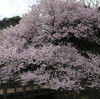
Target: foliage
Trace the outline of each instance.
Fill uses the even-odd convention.
[[[18,25],[18,21],[19,22],[21,18],[18,16],[14,16],[16,17],[8,18],[4,18],[4,19],[0,21],[0,30],[6,28],[6,27],[10,27],[10,25],[15,26],[17,23]]]
[[[87,88],[96,88],[100,87],[100,57],[99,53],[100,45],[100,15],[99,10],[86,7],[84,7],[84,4],[80,2],[75,2],[75,0],[41,0],[40,4],[31,6],[31,11],[30,11],[24,15],[18,25],[3,30],[4,37],[2,46],[0,46],[0,75],[1,79],[9,79],[14,78],[14,75],[20,75],[15,79],[23,82],[23,84],[27,84],[29,82],[33,80],[34,84],[41,85],[47,88],[58,90],[58,89],[73,90],[78,92]],[[97,49],[95,51],[95,48],[99,48]]]

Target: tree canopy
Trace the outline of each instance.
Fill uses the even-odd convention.
[[[17,23],[18,25],[18,21],[19,22],[21,18],[19,16],[15,16],[15,17],[8,18],[4,18],[1,20],[0,21],[0,30],[6,28],[6,27],[10,27],[10,25],[15,26]]]
[[[99,88],[100,86],[100,50],[99,52],[100,46],[100,14],[98,10],[96,8],[94,9],[87,7],[86,8],[82,2],[76,2],[73,0],[67,1],[69,0],[41,0],[41,1],[38,5],[34,5],[31,7],[31,11],[30,11],[24,15],[18,25],[3,30],[4,38],[2,46],[0,46],[0,75],[1,79],[12,79],[19,80],[23,82],[23,84],[26,84],[33,80],[34,84],[41,85],[47,88],[59,90],[57,89],[61,88],[67,90],[75,90],[73,91],[83,90],[87,87],[92,88]]]

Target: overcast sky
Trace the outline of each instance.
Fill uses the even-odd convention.
[[[27,6],[29,6],[33,4],[36,4],[36,0],[0,0],[0,20],[4,18],[5,17],[11,17],[19,15],[20,16],[26,12],[28,11],[26,10],[30,8]]]

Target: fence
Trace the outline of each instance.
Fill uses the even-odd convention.
[[[51,92],[54,92],[48,89],[45,89],[41,87],[33,85],[33,84],[26,85],[22,86],[19,82],[8,81],[10,82],[4,81],[0,81],[0,99],[23,99],[38,95],[47,94]]]

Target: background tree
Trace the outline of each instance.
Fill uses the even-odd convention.
[[[14,16],[16,17],[9,18],[5,18],[2,20],[0,20],[0,29],[3,29],[7,27],[10,27],[10,25],[14,26],[19,23],[19,22],[21,18],[18,16]]]
[[[66,0],[41,0],[41,1],[38,5],[34,5],[31,7],[31,11],[30,11],[24,15],[19,23],[19,24],[14,27],[13,26],[4,30],[3,29],[4,37],[6,38],[4,38],[2,46],[0,46],[0,75],[1,79],[15,79],[19,80],[23,82],[23,84],[29,83],[31,81],[35,82],[34,83],[34,84],[41,85],[47,88],[54,89],[58,90],[59,88],[67,90],[72,90],[76,91],[83,90],[87,88],[99,88],[100,86],[100,57],[99,53],[100,45],[100,14],[98,10],[90,8],[84,7],[84,4],[80,2],[76,2],[73,0],[70,1]]]

